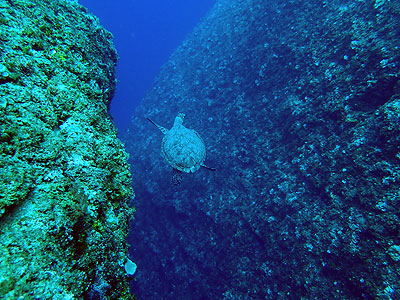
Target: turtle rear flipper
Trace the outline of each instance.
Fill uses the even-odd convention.
[[[183,172],[176,169],[173,169],[173,174],[171,179],[172,183],[176,186],[180,185],[180,182],[181,184],[183,177],[182,179],[182,174]]]

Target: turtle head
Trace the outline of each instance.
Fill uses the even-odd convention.
[[[174,122],[174,126],[179,125],[181,125],[183,122],[185,115],[186,114],[180,113],[179,113],[177,117],[176,117]]]

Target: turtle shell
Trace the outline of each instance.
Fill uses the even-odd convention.
[[[172,127],[164,136],[161,147],[162,155],[168,164],[172,167],[180,171],[186,172],[188,173],[197,171],[203,163],[206,157],[206,149],[203,141],[200,136],[195,130],[189,129],[180,124]]]

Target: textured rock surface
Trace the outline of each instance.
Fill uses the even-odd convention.
[[[268,1],[220,0],[208,16],[182,44],[163,67],[152,90],[148,93],[132,122],[126,141],[135,174],[134,179],[137,213],[133,241],[138,267],[138,296],[144,299],[400,299],[399,252],[400,119],[399,74],[400,9],[398,1]],[[196,129],[203,138],[207,148],[207,163],[219,169],[214,173],[203,170],[185,176],[182,184],[177,190],[170,182],[171,170],[160,155],[161,138],[144,118],[149,117],[169,128],[177,112],[186,113],[185,126]]]
[[[128,280],[124,267],[127,257],[126,234],[133,209],[129,207],[129,200],[133,193],[130,184],[130,175],[127,163],[127,155],[116,135],[116,131],[106,110],[115,88],[115,69],[117,54],[112,43],[112,36],[100,26],[98,20],[86,12],[84,8],[72,1],[42,1],[0,0],[0,225],[0,299],[130,299]]]

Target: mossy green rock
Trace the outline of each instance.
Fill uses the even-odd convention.
[[[121,143],[117,138],[116,130],[108,114],[108,107],[115,89],[115,70],[117,54],[112,43],[112,35],[101,27],[98,21],[75,1],[40,1],[0,0],[0,233],[0,299],[130,299],[135,297],[129,294],[128,276],[124,270],[128,246],[125,239],[128,231],[128,223],[133,214],[129,202],[133,194],[126,154]]]

